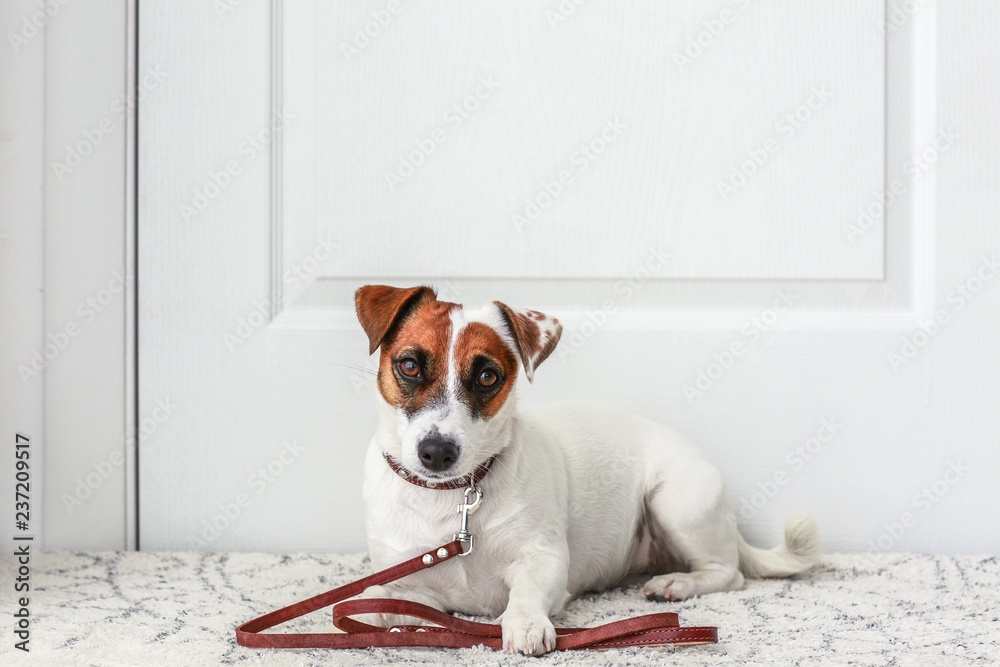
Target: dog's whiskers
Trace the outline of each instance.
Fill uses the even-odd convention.
[[[335,363],[331,365],[349,368],[369,374],[373,376],[377,376],[377,371],[358,365],[354,364],[347,364]]]

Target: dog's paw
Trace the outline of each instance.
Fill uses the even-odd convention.
[[[528,655],[539,656],[551,651],[556,647],[556,634],[554,626],[547,616],[540,614],[518,613],[509,611],[504,613],[500,620],[501,624],[504,650],[510,653],[519,653]]]
[[[658,601],[681,601],[697,595],[697,587],[696,582],[690,573],[674,573],[655,577],[647,582],[643,587],[642,592],[647,599]]]

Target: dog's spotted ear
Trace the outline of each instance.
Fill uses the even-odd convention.
[[[511,308],[498,301],[493,302],[499,309],[515,341],[528,381],[532,381],[534,371],[554,350],[561,336],[562,326],[557,319],[535,310],[525,310]]]
[[[399,288],[383,285],[366,285],[356,290],[355,299],[357,316],[370,342],[370,354],[374,353],[395,323],[399,320],[414,306],[429,298],[435,298],[436,294],[431,288],[424,286],[409,288]]]

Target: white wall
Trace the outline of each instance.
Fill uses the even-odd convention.
[[[937,120],[939,127],[952,129],[959,138],[954,154],[942,161],[936,172],[936,305],[955,315],[934,339],[931,364],[935,372],[940,372],[942,381],[931,386],[928,400],[934,407],[931,429],[942,463],[949,455],[962,456],[971,470],[961,483],[950,487],[947,495],[921,520],[920,533],[928,539],[939,534],[943,550],[1000,553],[1000,534],[991,518],[993,508],[1000,507],[1000,489],[995,478],[1000,468],[1000,347],[996,333],[1000,330],[1000,277],[994,273],[976,293],[980,271],[1000,259],[1000,124],[996,110],[1000,104],[1000,44],[996,38],[996,27],[1000,25],[1000,5],[991,1],[937,2]],[[930,471],[920,482],[900,491],[903,499],[935,481],[936,476]],[[967,301],[964,294],[975,295]]]
[[[12,533],[7,527],[14,525],[13,487],[14,473],[14,440],[18,432],[32,439],[30,454],[33,494],[30,531],[38,540],[42,535],[43,503],[42,488],[44,464],[43,385],[39,377],[25,381],[18,372],[17,365],[30,363],[30,351],[43,349],[43,159],[44,119],[42,113],[44,94],[44,35],[37,35],[16,44],[3,43],[3,49],[11,49],[0,57],[0,80],[4,93],[0,98],[0,370],[0,452],[0,485],[9,501],[0,505],[0,519],[4,528],[0,538],[7,544]],[[19,35],[22,18],[37,9],[30,0],[0,4],[0,26],[10,27]]]
[[[4,374],[0,392],[0,439],[20,429],[43,439],[46,461],[44,506],[46,547],[121,549],[127,541],[126,443],[129,439],[126,304],[120,294],[92,321],[84,322],[79,305],[101,294],[126,263],[126,133],[111,104],[126,91],[126,3],[68,4],[18,53],[0,60],[0,76],[11,93],[0,100],[0,150],[3,154],[0,205],[0,306]],[[1000,23],[1000,7],[990,2],[937,3],[927,0],[912,14],[899,14],[902,31],[926,21],[936,38],[936,80],[923,82],[936,87],[933,126],[954,129],[960,139],[920,187],[929,194],[934,223],[930,260],[916,277],[932,290],[929,312],[945,308],[952,317],[902,371],[900,390],[914,393],[913,409],[907,422],[888,420],[880,413],[879,397],[858,386],[868,417],[857,425],[863,433],[833,466],[826,464],[797,479],[802,489],[785,493],[760,519],[770,525],[788,506],[822,494],[817,513],[830,516],[847,501],[857,518],[855,538],[833,544],[833,548],[865,550],[880,540],[894,550],[986,552],[1000,551],[1000,535],[983,527],[983,508],[996,507],[1000,498],[991,474],[998,469],[997,371],[1000,360],[995,338],[1000,302],[999,281],[989,281],[959,310],[954,295],[1000,247],[1000,227],[997,223],[1000,131],[994,112],[1000,102],[1000,54],[993,28]],[[761,468],[741,475],[719,453],[737,499],[748,497],[781,466],[768,465],[810,435],[811,416],[787,416],[776,401],[754,426],[767,438],[769,423],[784,420],[787,434],[797,429],[801,436],[766,443]],[[14,369],[71,320],[83,324],[80,335],[47,366],[44,383],[23,383]],[[93,154],[60,182],[50,165],[107,117],[113,128]],[[688,412],[680,402],[680,425],[709,442],[726,414],[704,408]],[[112,470],[71,513],[63,500],[109,461]],[[1,26],[16,26],[38,6],[25,0],[4,4]],[[889,335],[877,361],[919,332],[908,330]],[[646,368],[629,352],[620,370],[629,379]],[[755,388],[734,382],[733,398],[754,396]],[[621,354],[594,341],[587,346],[591,354]],[[909,513],[913,524],[897,539],[892,532]],[[888,452],[877,448],[880,437],[901,441]],[[970,468],[961,477],[949,472],[950,461]],[[769,540],[774,528],[757,528],[756,536]],[[317,333],[301,339],[308,348],[322,338]],[[830,355],[843,355],[851,345],[830,347]],[[9,459],[0,460],[0,474],[8,479]],[[44,241],[39,219],[45,205]],[[46,139],[44,156],[41,152],[42,121]],[[652,413],[663,408],[651,405],[639,409]],[[343,346],[351,344],[351,336],[337,338]],[[935,500],[920,500],[926,488]],[[768,364],[768,352],[754,363]]]
[[[53,548],[101,549],[126,547],[126,364],[125,346],[127,297],[126,234],[126,108],[117,104],[131,88],[127,78],[127,2],[69,5],[47,27],[46,74],[46,331],[56,331],[75,321],[81,333],[46,369],[46,545]],[[94,143],[93,151],[75,169],[59,178],[52,163],[68,161],[68,148]]]
[[[6,489],[13,457],[6,454],[15,430],[28,433],[34,438],[33,530],[46,548],[121,549],[128,547],[130,506],[126,501],[126,471],[132,460],[126,444],[130,421],[127,340],[130,305],[123,283],[127,283],[127,221],[130,204],[126,197],[128,104],[123,104],[129,86],[128,2],[76,3],[3,3],[4,53],[0,72],[5,88],[0,135],[4,152],[1,202],[0,245],[3,374],[0,416],[5,455],[0,465]],[[30,368],[35,351],[45,356],[44,371],[22,380],[17,367]],[[29,37],[15,51],[7,32]]]

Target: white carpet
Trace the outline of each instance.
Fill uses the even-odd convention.
[[[718,625],[719,645],[557,653],[538,659],[495,653],[486,649],[246,650],[235,643],[233,629],[238,624],[270,610],[329,589],[370,572],[364,556],[160,553],[52,553],[34,555],[31,576],[31,653],[13,649],[13,564],[9,557],[2,560],[3,603],[0,654],[1,665],[300,665],[375,664],[538,665],[546,664],[639,665],[665,664],[688,665],[939,665],[1000,664],[1000,560],[996,557],[954,557],[889,554],[827,556],[816,569],[793,580],[751,581],[744,591],[714,594],[682,603],[648,603],[634,587],[576,599],[557,620],[557,625],[586,626],[653,611],[677,611],[683,625]],[[283,628],[328,630],[331,626],[327,609]]]

